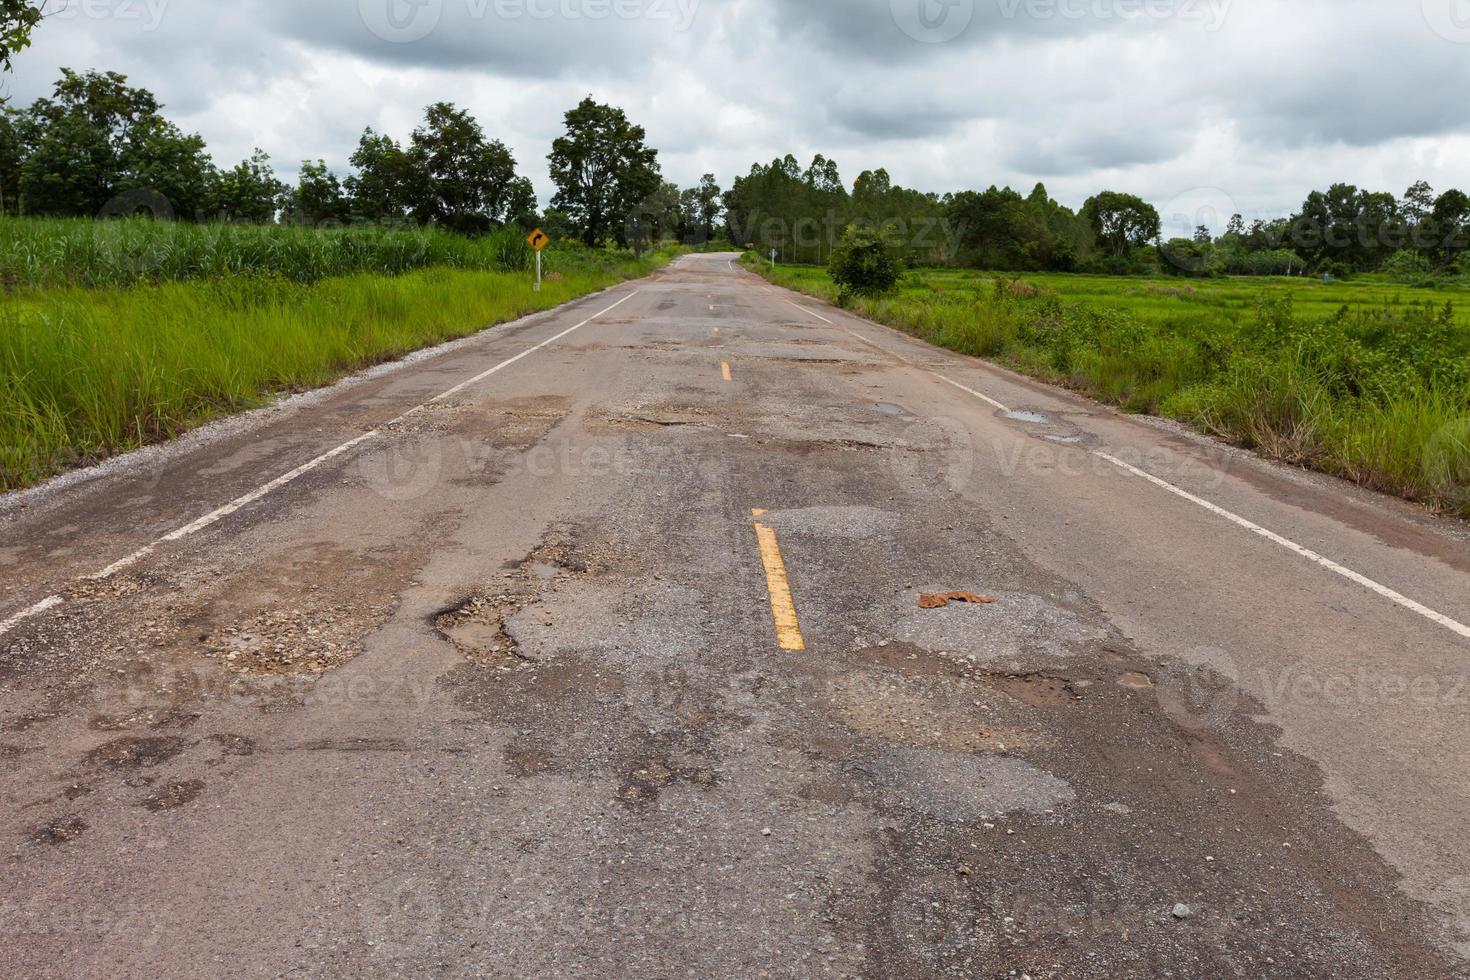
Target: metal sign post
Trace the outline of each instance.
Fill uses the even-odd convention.
[[[542,252],[550,242],[549,237],[539,228],[526,237],[527,244],[535,251],[536,277],[533,290],[540,293],[542,286]]]

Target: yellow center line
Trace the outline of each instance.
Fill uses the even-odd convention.
[[[721,367],[723,379],[728,382],[733,381],[732,369],[728,362],[722,362]]]
[[[754,525],[767,578],[772,615],[780,648],[787,651],[805,651],[806,645],[800,630],[787,572],[781,553],[776,531],[756,521]],[[758,518],[764,515],[767,511],[756,509],[751,512]]]

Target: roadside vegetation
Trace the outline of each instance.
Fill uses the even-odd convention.
[[[359,369],[563,303],[663,265],[672,253],[645,254],[572,248],[546,253],[551,274],[541,293],[531,292],[529,275],[489,265],[473,268],[434,263],[393,276],[370,270],[343,276],[236,274],[99,289],[84,284],[13,290],[0,297],[0,489],[22,488],[62,470],[176,435],[222,414],[258,406],[281,394],[324,385]],[[295,231],[273,229],[288,243],[295,240]]]
[[[217,278],[239,275],[273,276],[300,283],[360,273],[395,275],[430,267],[517,272],[531,268],[534,258],[519,229],[512,228],[473,238],[432,226],[325,228],[169,222],[138,218],[112,220],[12,218],[0,220],[0,283],[9,289],[78,286],[102,288]]]
[[[1470,516],[1470,289],[1410,289],[1381,278],[1332,283],[1291,279],[1229,279],[1190,281],[1041,274],[1024,276],[943,270],[910,271],[896,289],[877,296],[837,285],[827,268],[778,265],[748,253],[745,264],[775,282],[827,300],[951,350],[996,361],[1033,376],[1071,387],[1126,410],[1175,418],[1270,458],[1319,470],[1423,503],[1437,511]]]

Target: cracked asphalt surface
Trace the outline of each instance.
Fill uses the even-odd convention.
[[[1463,977],[1470,954],[1469,686],[1463,637],[1092,455],[1098,448],[1462,622],[1470,621],[1470,553],[1463,527],[1324,479],[1282,470],[1148,420],[1132,419],[773,288],[714,254],[599,295],[98,473],[0,503],[0,621],[50,595],[61,600],[0,635],[1,974],[12,977],[386,976],[829,977]],[[238,497],[369,431],[375,437],[104,579],[88,576]],[[774,531],[806,649],[781,650],[754,520]],[[419,412],[402,413],[525,351],[533,354]],[[997,600],[921,609],[920,596],[957,590]],[[623,304],[552,343],[538,346],[621,299]]]

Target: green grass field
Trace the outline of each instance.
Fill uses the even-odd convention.
[[[1296,279],[1143,279],[1047,274],[1008,276],[974,272],[920,270],[909,274],[891,296],[851,299],[854,311],[949,349],[991,359],[1043,379],[1072,387],[1126,410],[1170,416],[1275,459],[1328,472],[1424,503],[1435,510],[1470,517],[1470,289],[1420,289],[1374,278],[1334,283]],[[839,292],[824,268],[776,267],[747,254],[743,262],[778,283],[836,303]]]
[[[659,267],[672,256],[667,252],[635,260],[630,254],[572,248],[546,254],[553,275],[540,294],[532,292],[530,274],[497,268],[495,241],[443,241],[444,249],[457,249],[465,267],[431,262],[391,276],[376,270],[326,276],[321,271],[342,266],[331,250],[369,255],[373,243],[351,241],[352,232],[330,232],[326,242],[303,241],[301,229],[243,229],[231,242],[249,241],[267,250],[279,232],[276,258],[252,263],[245,248],[218,265],[178,258],[179,274],[136,277],[127,285],[89,289],[97,264],[42,263],[34,285],[8,288],[0,298],[0,489],[23,488],[62,470],[182,433],[214,417],[263,404],[278,394],[323,385],[364,367],[566,302]],[[138,233],[140,241],[188,241],[194,230],[128,228],[129,221],[111,232],[120,236]],[[318,258],[291,271],[279,259],[294,248]],[[116,238],[109,262],[136,268]],[[80,238],[93,234],[91,228],[60,228],[60,232]],[[0,241],[16,231],[0,220]],[[47,222],[52,225],[83,225],[89,222]]]

